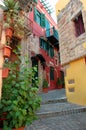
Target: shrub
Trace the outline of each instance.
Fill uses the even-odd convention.
[[[40,106],[41,99],[38,95],[38,88],[36,87],[32,87],[32,80],[34,77],[35,72],[37,71],[36,67],[32,68],[31,69],[28,65],[28,61],[27,58],[24,57],[24,65],[22,62],[21,56],[17,55],[17,60],[12,63],[11,62],[7,64],[8,68],[10,68],[9,76],[5,79],[3,81],[2,93],[2,97],[0,103],[0,117],[2,117],[2,114],[5,113],[6,113],[6,121],[5,119],[3,129],[5,130],[9,129],[9,130],[13,128],[18,128],[26,125],[30,125],[36,118],[36,110],[41,107]],[[36,82],[35,83],[38,87],[38,82]]]

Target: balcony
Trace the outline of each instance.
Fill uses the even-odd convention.
[[[46,30],[46,37],[48,41],[52,44],[57,47],[59,46],[59,36],[57,30],[53,27],[51,28]]]
[[[35,7],[38,1],[39,0],[18,0],[20,4],[21,8],[27,12],[30,12],[28,11],[32,10],[33,7]]]
[[[27,36],[31,35],[31,34],[33,30],[33,22],[27,17],[29,16],[24,15],[24,21],[25,19],[24,26],[24,31]]]
[[[14,31],[13,36],[16,37],[20,37],[20,38],[24,37],[25,36],[23,35],[28,36],[32,34],[33,22],[29,19],[27,15],[23,14],[21,15],[16,17],[15,21],[14,19],[13,28]]]

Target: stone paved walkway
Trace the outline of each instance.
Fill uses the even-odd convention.
[[[40,96],[42,97],[42,101],[51,100],[59,98],[63,98],[66,97],[65,89],[59,89],[51,91],[50,91],[47,93],[41,93]]]
[[[74,113],[63,115],[57,115],[53,117],[53,116],[48,117],[44,118],[41,118],[33,122],[33,124],[28,127],[25,128],[25,130],[86,130],[86,112],[83,112],[79,113]],[[59,90],[57,90],[51,91],[46,94],[42,93],[41,95],[42,99],[42,101],[53,100],[57,99],[64,98],[66,97],[65,92],[65,90],[63,89]],[[61,110],[59,109],[63,106],[61,106],[63,103],[51,103],[49,104],[45,104],[47,110],[51,110],[51,107],[55,109],[56,111],[56,109]],[[70,106],[68,102],[67,106],[69,107],[69,106],[73,107],[71,103]],[[45,113],[45,108],[43,105],[44,109],[42,107],[42,111],[43,109]],[[65,108],[65,103],[64,103],[63,108]],[[78,106],[76,105],[75,105],[76,107]],[[56,105],[58,106],[55,106]]]
[[[32,125],[27,129],[25,130],[86,130],[86,112],[82,113],[81,113],[69,115],[56,117],[54,117],[38,120],[40,121],[36,121],[32,124],[34,125]]]

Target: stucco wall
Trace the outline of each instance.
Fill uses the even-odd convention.
[[[64,8],[65,8],[65,7],[68,3],[70,0],[58,0],[55,7],[56,7],[56,15],[58,15],[60,11]]]
[[[66,92],[67,98],[69,102],[76,103],[81,105],[85,105],[86,107],[86,77],[85,79],[86,75],[86,63],[85,58],[82,58],[76,61],[72,62],[71,61],[69,68],[67,70],[65,79],[66,83],[65,81],[66,85]]]

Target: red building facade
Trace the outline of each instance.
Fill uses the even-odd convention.
[[[31,52],[31,54],[32,66],[37,65],[38,67],[38,71],[36,75],[36,76],[40,77],[41,81],[40,85],[39,90],[42,90],[43,79],[46,79],[48,82],[48,89],[50,90],[54,89],[58,89],[57,80],[58,78],[62,76],[61,74],[61,70],[59,54],[59,38],[57,25],[52,18],[46,9],[45,9],[43,4],[39,0],[37,6],[30,12],[28,17],[29,17],[31,23],[32,29],[32,35],[30,37],[30,42],[29,48]]]

